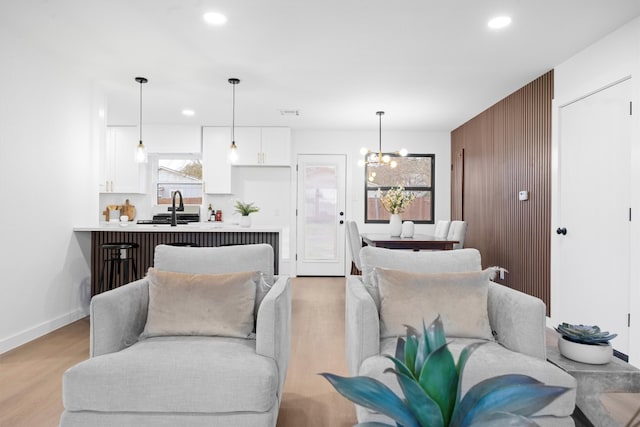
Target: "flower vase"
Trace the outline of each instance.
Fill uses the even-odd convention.
[[[244,216],[241,216],[239,222],[240,227],[250,227],[251,225],[251,217],[248,215]]]
[[[389,222],[390,228],[390,236],[393,237],[398,237],[401,235],[402,231],[402,220],[399,214],[391,214]]]

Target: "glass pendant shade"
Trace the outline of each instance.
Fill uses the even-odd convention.
[[[136,148],[135,153],[135,161],[138,163],[147,163],[148,159],[146,148],[145,148],[143,143],[140,141]]]
[[[234,140],[230,146],[229,159],[231,163],[236,163],[238,159],[237,147]]]

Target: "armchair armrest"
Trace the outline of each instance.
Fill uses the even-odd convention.
[[[540,299],[492,282],[489,287],[488,302],[489,319],[493,331],[497,334],[496,338],[498,342],[510,350],[529,355],[544,360],[546,359],[546,343],[545,339],[546,317],[546,306]]]
[[[278,396],[282,399],[282,391],[286,376],[290,352],[291,332],[291,301],[290,278],[280,276],[262,301],[258,312],[256,326],[256,353],[274,359],[278,367],[279,377]]]
[[[375,302],[368,292],[359,276],[348,276],[346,281],[345,300],[345,347],[349,373],[354,376],[358,375],[359,367],[366,358],[379,354],[380,350],[380,336],[379,315]]]
[[[146,322],[149,296],[147,279],[143,278],[120,287],[100,294],[93,297],[90,304],[90,357],[119,351],[134,344],[143,330]]]

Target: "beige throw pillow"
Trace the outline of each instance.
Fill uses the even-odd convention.
[[[141,337],[176,335],[195,335],[237,337],[246,338],[251,334],[254,324],[254,308],[256,296],[256,283],[259,279],[259,272],[249,272],[218,274],[194,274],[160,271],[150,267],[147,277],[149,281],[149,301],[147,321]]]
[[[406,335],[406,324],[421,330],[423,322],[428,326],[439,314],[443,322],[445,334],[450,337],[480,338],[489,340],[493,339],[488,317],[487,299],[490,280],[495,272],[490,269],[477,272],[445,273],[430,274],[426,273],[416,273],[380,268],[375,268],[374,273],[378,283],[381,300],[380,316],[381,320],[381,338]]]

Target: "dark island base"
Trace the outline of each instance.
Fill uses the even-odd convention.
[[[279,232],[164,232],[160,231],[156,232],[92,231],[91,238],[91,295],[99,294],[99,286],[105,253],[100,247],[103,243],[120,242],[136,243],[140,246],[129,255],[135,259],[137,266],[137,277],[134,277],[133,271],[129,268],[129,277],[121,282],[125,283],[144,277],[149,267],[153,267],[153,260],[155,247],[160,244],[191,244],[203,247],[212,247],[264,243],[271,245],[274,250],[274,273],[278,275],[279,245]]]

